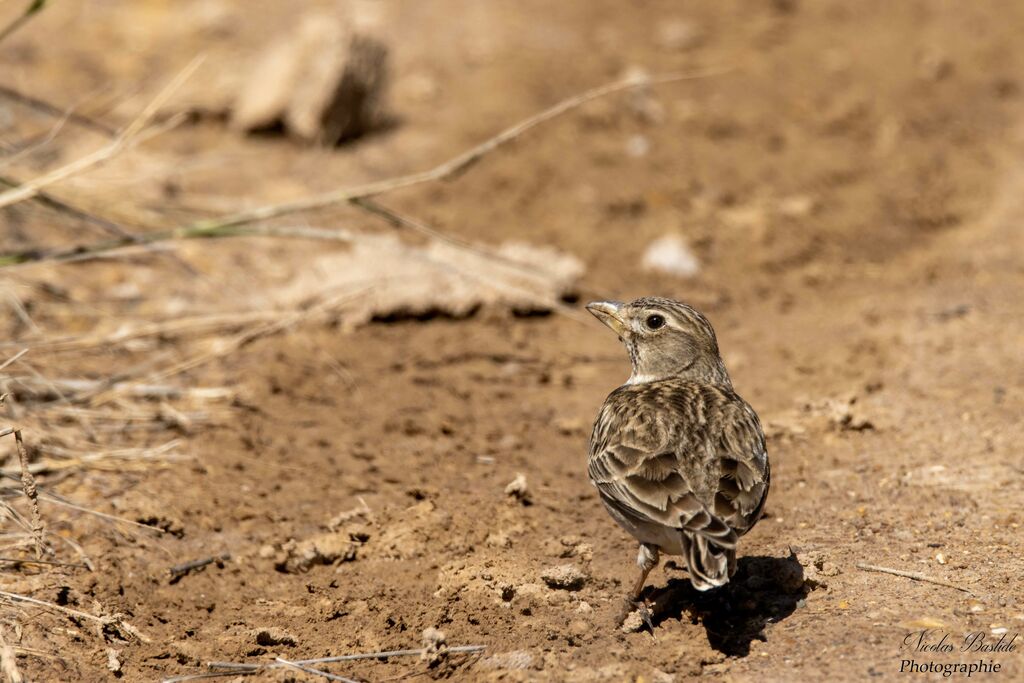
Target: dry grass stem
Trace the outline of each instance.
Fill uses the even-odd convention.
[[[635,76],[594,88],[565,99],[551,107],[525,119],[474,147],[428,170],[332,191],[304,199],[259,207],[217,219],[205,220],[184,227],[119,238],[91,245],[77,245],[71,248],[44,252],[33,250],[0,254],[0,268],[47,261],[69,262],[95,258],[123,249],[173,240],[198,239],[260,235],[280,237],[288,236],[321,239],[351,239],[351,233],[298,228],[254,228],[245,226],[272,218],[352,202],[395,190],[435,181],[447,180],[460,174],[489,153],[517,138],[533,128],[593,100],[622,91],[668,83],[708,77],[725,73],[725,68],[697,72],[656,76]],[[29,197],[36,189],[79,171],[75,168],[71,174],[60,170],[0,195],[0,207]],[[107,147],[91,156],[103,156],[91,161],[90,166],[113,155],[103,151],[115,148],[115,153],[121,150],[126,133],[136,135],[138,127],[148,121],[152,105]],[[62,174],[62,178],[50,179],[54,174]]]
[[[20,28],[46,6],[47,0],[29,0],[25,10],[9,24],[0,31],[0,42],[7,38]]]
[[[275,661],[288,667],[292,667],[301,671],[325,678],[329,680],[339,681],[343,683],[360,683],[353,679],[317,669],[299,664],[294,662],[277,657]]]
[[[70,178],[105,162],[141,141],[140,133],[151,123],[153,117],[169,98],[194,72],[203,61],[200,56],[191,62],[142,110],[139,116],[125,128],[108,144],[93,152],[41,176],[25,182],[18,187],[0,193],[0,208],[20,202],[33,197],[43,188]]]
[[[2,671],[8,683],[21,683],[25,680],[17,665],[15,653],[14,649],[7,642],[3,632],[5,630],[0,625],[0,671]]]
[[[199,353],[164,370],[151,374],[138,383],[127,381],[115,383],[90,398],[96,403],[100,403],[110,398],[114,393],[131,390],[150,383],[157,382],[193,369],[216,359],[231,355],[254,340],[282,332],[309,318],[333,312],[339,307],[365,293],[365,287],[354,291],[344,292],[295,311],[290,312],[269,323],[255,327],[228,339],[219,340],[213,349]]]
[[[63,109],[39,98],[22,93],[7,86],[0,84],[0,97],[13,101],[42,114],[63,119],[87,129],[111,137],[116,135],[116,130],[106,124],[81,114],[75,113],[74,108]],[[45,137],[35,142],[47,139]],[[52,131],[46,137],[51,135]]]
[[[21,429],[13,429],[13,433],[19,458],[22,489],[29,502],[31,511],[31,533],[35,544],[37,558],[41,558],[47,549],[44,537],[44,528],[38,502],[38,494],[34,477],[29,469],[28,455],[24,445]]]
[[[519,137],[527,131],[586,103],[618,92],[649,86],[708,77],[725,73],[724,68],[696,72],[655,76],[634,76],[588,90],[565,99],[549,108],[527,118],[455,157],[425,171],[341,189],[294,201],[260,207],[204,224],[223,227],[240,225],[310,210],[337,205],[399,189],[435,181],[445,180],[460,174],[489,153]]]
[[[892,575],[951,588],[971,594],[973,592],[968,589],[963,587],[943,580],[930,577],[921,573],[890,568],[862,563],[856,563],[857,568],[864,571],[884,573]]]
[[[59,612],[68,616],[87,620],[97,623],[102,627],[112,625],[117,627],[125,633],[147,643],[150,640],[124,619],[122,614],[117,614],[106,616],[100,616],[62,606],[57,604],[18,594],[0,590],[0,596],[12,602],[29,604]]]

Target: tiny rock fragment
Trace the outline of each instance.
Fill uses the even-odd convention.
[[[280,645],[291,646],[295,646],[297,643],[295,636],[277,627],[266,627],[255,629],[253,633],[255,641],[258,645],[265,646],[276,646]]]
[[[446,640],[446,636],[444,632],[434,627],[429,627],[423,631],[421,640],[424,650],[420,658],[428,661],[430,666],[435,666],[443,660],[447,653]]]
[[[541,578],[550,588],[564,590],[580,590],[589,578],[589,576],[585,571],[574,565],[570,564],[564,564],[546,569],[541,573]]]
[[[858,398],[855,394],[846,398],[828,401],[825,406],[830,423],[834,428],[845,431],[862,431],[875,429],[875,423],[864,413],[863,406],[858,405]]]
[[[357,137],[382,125],[386,119],[384,108],[388,68],[388,49],[380,41],[357,30],[345,17],[334,14],[312,14],[306,16],[297,28],[287,33],[283,39],[272,45],[256,60],[232,107],[231,122],[233,127],[247,132],[270,129],[281,124],[290,135],[304,141],[329,146]]]
[[[791,218],[799,218],[809,215],[815,211],[817,207],[817,202],[813,197],[802,195],[793,195],[782,199],[778,202],[777,207],[778,212],[782,215]]]
[[[511,548],[513,544],[512,540],[506,532],[500,531],[490,533],[485,539],[485,544],[492,547],[501,548]]]
[[[121,672],[122,664],[119,658],[120,656],[120,652],[112,648],[107,648],[107,667],[112,673],[117,674]]]
[[[505,494],[525,504],[529,503],[531,498],[526,479],[522,473],[517,473],[514,479],[504,489]]]
[[[684,240],[679,235],[666,235],[650,243],[642,257],[642,265],[645,269],[678,277],[687,278],[696,275],[701,268],[698,260]]]
[[[938,564],[943,565],[947,564],[947,559],[943,553],[940,552],[935,554],[935,560]]]
[[[701,30],[694,22],[683,19],[671,19],[659,23],[655,37],[655,41],[658,47],[667,51],[684,51],[695,47],[700,44],[703,37]]]

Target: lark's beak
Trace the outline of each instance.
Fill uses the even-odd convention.
[[[613,301],[601,301],[599,302],[592,302],[586,305],[587,310],[609,327],[621,338],[627,334],[628,330],[625,322],[622,317],[622,310],[626,304]]]

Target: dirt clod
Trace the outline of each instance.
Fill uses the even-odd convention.
[[[541,573],[541,577],[548,586],[555,589],[571,591],[580,590],[589,579],[589,574],[575,565],[569,564],[563,564],[553,567],[547,568]]]
[[[362,542],[349,533],[331,532],[318,535],[301,541],[288,540],[275,555],[275,569],[288,573],[305,572],[317,565],[329,565],[338,562],[354,561]]]
[[[526,477],[521,473],[517,473],[515,479],[505,486],[504,493],[511,498],[524,504],[529,504],[531,502],[531,496]]]

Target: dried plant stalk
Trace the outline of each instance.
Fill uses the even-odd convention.
[[[37,559],[43,556],[45,547],[44,534],[44,528],[40,511],[35,480],[29,469],[28,455],[24,445],[21,430],[14,430],[14,434],[21,468],[21,481],[24,493],[30,502],[31,510],[31,531],[36,548]]]

